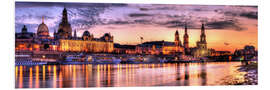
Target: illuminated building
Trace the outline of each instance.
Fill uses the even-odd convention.
[[[207,45],[205,31],[204,24],[202,24],[201,30],[200,41],[197,41],[196,45],[197,44],[196,50],[195,48],[195,51],[193,51],[193,55],[196,57],[205,57],[209,55],[210,53],[211,52],[207,49]]]
[[[53,37],[50,37],[49,34],[49,30],[47,26],[44,22],[44,17],[42,17],[42,22],[43,23],[39,24],[36,34],[37,34],[34,38],[34,44],[40,45],[39,46],[41,51],[42,50],[52,50],[52,48],[50,47],[53,41]]]
[[[136,52],[142,54],[161,54],[162,53],[162,49],[165,44],[166,46],[169,45],[174,45],[174,43],[173,42],[159,41],[151,41],[149,42],[145,42],[141,44],[138,45],[138,47],[136,47]]]
[[[227,56],[232,55],[230,51],[213,51],[212,53],[211,51],[211,56]]]
[[[113,46],[113,42],[102,42],[98,41],[84,40],[68,40],[62,39],[58,42],[60,42],[60,51],[69,52],[86,52],[97,53],[101,53],[105,52],[110,53],[112,52],[114,48]]]
[[[42,17],[42,23],[38,26],[37,33],[37,37],[41,39],[47,39],[49,36],[49,30],[47,26],[44,22],[44,17]]]
[[[180,41],[178,30],[175,32],[175,46],[182,46],[181,39]]]
[[[16,37],[15,42],[15,54],[18,55],[29,55],[32,59],[33,57],[33,61],[49,61],[49,62],[53,61],[58,60],[62,57],[62,53],[71,52],[77,52],[98,53],[112,53],[114,50],[113,37],[110,33],[106,33],[100,38],[94,38],[94,36],[87,31],[84,32],[82,37],[77,37],[77,32],[75,29],[73,38],[71,34],[72,31],[71,26],[68,22],[67,13],[66,7],[65,9],[64,7],[62,20],[57,31],[55,29],[52,38],[49,34],[49,30],[48,26],[44,23],[44,17],[42,17],[42,22],[37,28],[37,32],[34,33],[28,32],[26,26],[24,25],[20,33],[16,33],[15,36]]]
[[[180,40],[178,31],[176,31],[175,34],[175,38],[174,42],[158,41],[145,42],[139,45],[138,44],[137,50],[136,48],[137,53],[146,54],[150,54],[154,55],[152,54],[159,55],[157,54],[172,55],[180,55],[184,54],[184,49],[181,43],[181,40]]]
[[[54,47],[59,49],[59,51],[66,52],[86,52],[93,53],[112,52],[114,48],[113,47],[113,36],[110,35],[110,33],[106,33],[100,38],[94,38],[94,36],[88,31],[83,32],[83,33],[82,37],[77,37],[77,33],[75,29],[74,32],[73,38],[72,36],[72,29],[70,24],[68,21],[68,17],[66,8],[65,7],[62,13],[62,20],[59,25],[58,31],[54,31],[54,40],[55,40],[58,47],[56,46]]]
[[[181,55],[179,54],[184,54],[184,49],[181,43],[181,40],[180,40],[178,31],[176,31],[175,34],[175,40],[174,45],[164,45],[162,48],[162,53],[166,55],[167,54],[176,54]]]
[[[60,51],[67,52],[81,52],[98,53],[109,53],[113,52],[114,48],[113,39],[113,35],[112,37],[109,33],[105,33],[101,38],[93,38],[95,37],[88,32],[90,31],[85,31],[82,36],[82,37],[75,40],[69,39],[60,39],[59,42],[59,47]]]
[[[20,33],[16,33],[15,36],[16,40],[15,38],[15,49],[19,51],[20,51],[24,50],[22,51],[28,50],[29,50],[29,51],[33,49],[33,44],[31,44],[35,41],[33,40],[34,36],[34,33],[29,32],[27,31],[27,27],[24,25]]]

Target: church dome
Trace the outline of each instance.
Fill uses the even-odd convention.
[[[90,36],[90,32],[88,31],[84,31],[83,36]]]
[[[27,31],[26,25],[24,25],[21,32],[24,33],[28,32]]]
[[[38,26],[38,30],[37,31],[38,36],[48,36],[49,34],[49,30],[46,24],[44,24],[44,20],[42,18],[42,23]]]
[[[104,36],[106,36],[110,37],[111,35],[109,33],[105,33]]]

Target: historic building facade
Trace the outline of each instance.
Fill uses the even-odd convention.
[[[207,42],[206,41],[205,28],[203,23],[201,29],[200,41],[198,41],[196,42],[197,46],[196,47],[193,51],[193,56],[198,57],[204,57],[209,56],[210,52],[211,51],[207,49]]]
[[[28,32],[26,26],[22,27],[21,33],[16,33],[15,38],[16,36],[16,46],[15,46],[17,51],[52,51],[73,52],[81,52],[100,53],[104,52],[109,53],[113,51],[114,47],[113,40],[113,36],[109,33],[105,33],[102,37],[98,38],[94,38],[93,34],[92,33],[91,35],[89,31],[85,31],[82,36],[83,37],[77,37],[77,33],[75,29],[74,31],[74,35],[72,37],[72,29],[70,24],[68,21],[68,17],[67,10],[68,9],[64,8],[62,14],[62,19],[59,25],[59,27],[57,31],[55,30],[52,38],[49,34],[49,29],[47,25],[44,22],[44,17],[42,17],[42,22],[38,27],[37,32],[35,33]]]
[[[32,50],[33,48],[33,44],[34,40],[33,40],[35,35],[34,33],[28,32],[26,25],[24,25],[20,33],[16,33],[15,36],[16,40],[15,38],[15,50],[22,50],[20,51],[28,50]]]
[[[89,34],[91,33],[89,31],[85,31],[82,36],[83,37],[78,37],[75,39],[60,39],[59,42],[59,50],[65,52],[81,52],[98,53],[112,53],[114,49],[113,38],[112,34],[106,33],[100,38],[94,38],[93,34]]]
[[[184,54],[184,47],[182,45],[178,31],[178,29],[175,33],[175,36],[174,45],[164,45],[162,48],[162,53],[166,55],[171,54]]]
[[[84,31],[82,37],[77,37],[77,33],[75,29],[74,31],[74,35],[72,37],[72,29],[70,24],[68,21],[67,9],[65,7],[62,13],[62,20],[59,25],[58,31],[54,33],[54,37],[58,44],[58,50],[64,52],[80,52],[99,53],[110,53],[113,51],[114,47],[113,41],[113,37],[110,33],[106,33],[100,38],[94,38],[94,36],[92,33],[91,35],[89,31]]]
[[[49,30],[47,26],[44,22],[44,17],[42,17],[42,22],[43,23],[39,24],[37,31],[37,37],[41,39],[48,39],[50,37],[49,34]]]
[[[58,31],[54,33],[55,39],[71,39],[72,37],[72,29],[70,23],[68,21],[67,9],[65,8],[64,7],[62,14],[62,19],[59,25]]]

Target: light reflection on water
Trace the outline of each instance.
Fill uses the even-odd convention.
[[[242,64],[239,62],[213,62],[209,63],[199,63],[165,64],[119,64],[115,65],[111,64],[104,65],[106,64],[94,65],[90,64],[86,65],[53,65],[31,66],[15,66],[15,76],[16,82],[15,87],[18,88],[64,88],[68,87],[72,88],[79,87],[114,87],[137,86],[187,86],[210,85],[223,85],[221,80],[228,76],[233,76],[238,78],[239,82],[243,81],[244,72],[237,72],[238,66]]]

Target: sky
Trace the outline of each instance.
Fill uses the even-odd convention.
[[[61,20],[63,8],[66,7],[68,12],[68,19],[73,31],[77,29],[77,36],[81,36],[83,32],[87,30],[97,38],[101,37],[105,33],[111,33],[114,37],[114,42],[122,44],[131,44],[133,45],[141,43],[140,37],[143,37],[143,42],[150,41],[174,41],[174,34],[177,29],[180,33],[180,39],[183,43],[184,25],[187,24],[190,44],[190,47],[195,47],[200,37],[200,32],[201,24],[204,23],[206,30],[206,39],[208,48],[212,48],[217,50],[228,51],[232,52],[236,49],[241,49],[246,45],[254,45],[257,50],[258,42],[258,10],[257,6],[213,5],[192,5],[170,4],[134,4],[98,3],[75,3],[41,2],[15,2],[15,31],[20,33],[24,24],[28,29],[28,31],[36,33],[38,26],[42,21],[42,17],[44,17],[44,23],[48,26],[51,37],[53,34],[54,30],[58,30],[58,27]]]

